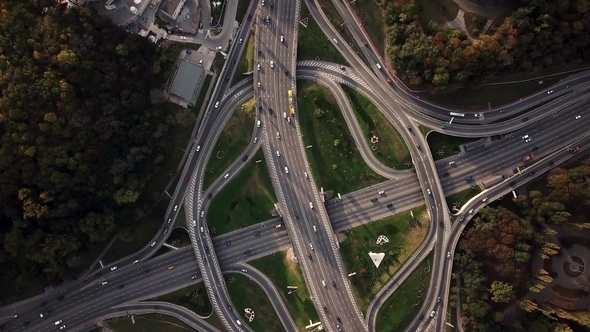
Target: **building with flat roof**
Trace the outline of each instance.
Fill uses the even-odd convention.
[[[187,0],[163,0],[162,3],[161,12],[173,20],[176,20],[186,1]]]
[[[190,105],[194,105],[204,82],[205,76],[205,71],[203,67],[185,59],[180,59],[171,76],[169,82],[169,88],[168,90],[169,94],[176,96]]]

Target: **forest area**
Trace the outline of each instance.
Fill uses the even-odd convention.
[[[117,232],[122,240],[134,238],[135,219],[147,209],[138,202],[143,189],[157,171],[170,144],[170,136],[176,118],[150,102],[150,86],[161,68],[157,47],[142,37],[130,34],[85,7],[65,11],[52,0],[21,1],[17,0],[2,0],[0,5],[0,198],[2,203],[0,209],[0,280],[9,281],[14,293],[34,284],[47,285],[73,279],[78,272],[88,267],[82,265],[84,255],[96,248],[102,248]]]
[[[590,0],[512,0],[518,3],[519,8],[504,20],[502,24],[489,34],[482,34],[470,41],[460,30],[442,28],[436,23],[431,21],[427,26],[421,26],[418,17],[420,9],[413,0],[382,0],[383,22],[386,28],[387,40],[387,54],[397,75],[414,87],[426,87],[432,92],[442,93],[455,90],[463,86],[477,87],[500,74],[519,72],[532,72],[549,66],[567,63],[578,63],[590,59]]]
[[[548,331],[559,332],[582,331],[590,328],[590,313],[586,310],[565,310],[546,302],[538,304],[533,296],[544,290],[563,271],[552,271],[548,263],[553,258],[563,254],[562,248],[568,248],[566,241],[547,240],[560,236],[554,228],[563,227],[577,233],[590,229],[590,182],[590,158],[586,158],[580,165],[568,169],[556,168],[550,171],[544,183],[513,200],[513,212],[502,206],[488,207],[481,210],[473,225],[464,233],[464,237],[460,240],[455,258],[455,272],[461,276],[461,288],[453,287],[449,305],[456,307],[460,295],[462,322],[465,330],[478,332],[507,330],[512,331]],[[587,279],[586,284],[575,290],[580,298],[590,296],[589,284]],[[543,264],[534,264],[535,256]]]

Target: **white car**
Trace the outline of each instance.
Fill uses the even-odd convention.
[[[239,44],[241,44],[243,40],[241,37],[239,40]]]
[[[100,284],[105,285],[106,285],[110,282],[108,281],[104,281]],[[61,321],[60,322],[61,324]]]
[[[528,134],[521,137],[521,139],[524,139],[522,140],[529,138],[529,135]]]
[[[114,267],[110,267],[112,268],[109,270],[114,271],[117,269],[117,266],[112,266]]]
[[[229,177],[229,173],[227,173],[224,175],[224,179],[227,179]]]
[[[289,172],[288,167],[285,166],[284,170],[285,168],[285,173],[288,174],[289,174]]]
[[[219,101],[217,101],[214,106],[216,108],[218,108],[219,104]]]
[[[204,210],[200,212],[202,213],[200,215],[202,219],[204,216]]]
[[[257,128],[260,128],[261,126],[261,122],[259,119],[257,122]]]
[[[451,253],[449,252],[447,252],[447,258],[451,258]]]
[[[335,37],[333,40],[336,45],[340,44],[339,43],[337,39]]]
[[[309,202],[309,205],[312,210],[314,207],[312,202]]]
[[[171,218],[169,218],[167,222],[169,225],[171,222]]]
[[[528,138],[524,141],[527,143],[532,141],[532,138]]]
[[[307,172],[304,172],[304,176],[305,176],[307,180],[309,177]]]
[[[475,211],[472,209],[471,209],[467,212],[470,214],[471,214]]]
[[[314,232],[317,232],[317,229],[315,225],[313,227]]]
[[[187,38],[188,37],[184,36],[179,37],[182,39],[180,40],[187,40]],[[56,325],[57,325],[57,324],[56,323]]]
[[[222,50],[222,46],[218,46],[216,49],[219,51]]]
[[[432,311],[430,315],[430,317],[434,317],[436,313],[435,311]]]
[[[287,113],[285,112],[284,111],[283,116],[286,120],[287,117]]]
[[[486,197],[485,196],[482,200],[482,202],[487,202],[488,198]]]
[[[386,193],[383,191],[379,191],[378,193],[379,195],[383,195]]]
[[[574,118],[576,119],[580,119],[581,117],[581,115],[578,115]]]
[[[55,322],[54,325],[58,325],[62,323],[62,320],[59,320]]]
[[[246,269],[241,269],[242,272],[246,273],[249,271]]]
[[[62,325],[60,328],[60,330],[62,330],[66,328],[66,325]]]
[[[139,262],[139,260],[136,260],[132,263],[135,264]]]
[[[279,132],[276,133],[278,139],[282,138],[281,137]]]
[[[173,210],[175,211],[173,212],[176,212],[178,208],[178,205],[175,205]]]
[[[278,151],[276,151],[276,156],[279,157],[280,157],[280,152]]]
[[[274,68],[274,61],[270,61],[270,67],[273,68]]]
[[[551,90],[550,90],[546,93],[551,94],[555,91]]]
[[[310,249],[313,250],[314,250],[313,244],[311,243],[309,243]]]
[[[203,233],[204,232],[204,228],[202,225],[200,228],[200,232]]]
[[[288,124],[289,123],[291,123],[291,117],[287,117]]]
[[[324,279],[323,281],[322,279],[322,283],[323,287],[327,287],[327,285]]]
[[[427,192],[427,194],[430,195],[432,194],[430,189],[428,187]]]
[[[257,71],[260,71],[261,69],[261,67],[259,63],[257,66]]]
[[[254,137],[253,143],[256,144],[257,142],[257,137]]]
[[[151,243],[150,247],[154,247],[156,243],[155,241]]]
[[[200,144],[198,147],[197,145],[196,152],[199,152],[201,147]]]

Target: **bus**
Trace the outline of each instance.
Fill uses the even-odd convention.
[[[288,90],[289,103],[290,107],[290,112],[293,117],[295,114],[295,104],[294,95],[292,90]]]
[[[465,114],[464,113],[450,112],[450,114],[449,112],[450,116],[463,117],[465,117]]]

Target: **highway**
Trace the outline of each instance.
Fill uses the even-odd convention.
[[[407,330],[416,331],[428,326],[442,331],[445,320],[446,301],[438,308],[436,297],[448,298],[452,259],[446,259],[447,252],[453,252],[461,232],[467,222],[451,224],[445,198],[493,175],[513,176],[516,166],[536,170],[535,176],[517,175],[519,186],[573,156],[564,147],[579,143],[584,151],[589,143],[585,140],[590,120],[587,97],[589,72],[575,74],[550,88],[552,92],[543,91],[476,118],[472,111],[448,124],[450,111],[407,94],[403,86],[385,84],[389,74],[375,65],[380,62],[372,45],[362,46],[369,39],[350,13],[347,2],[334,2],[368,59],[375,63],[369,69],[344,42],[333,43],[353,67],[342,71],[340,65],[316,61],[296,62],[297,35],[300,1],[275,2],[271,10],[268,0],[265,7],[253,0],[248,11],[255,19],[244,22],[236,37],[247,41],[251,24],[256,24],[256,57],[260,68],[252,77],[231,88],[229,78],[234,75],[236,62],[244,50],[246,43],[232,45],[197,135],[189,144],[190,153],[159,232],[142,250],[94,272],[84,280],[62,285],[53,293],[43,294],[13,307],[0,308],[4,323],[9,331],[44,331],[59,330],[53,321],[62,320],[69,330],[87,329],[100,317],[113,317],[124,312],[160,312],[178,317],[193,327],[209,331],[214,329],[187,311],[172,305],[136,302],[175,290],[203,279],[216,313],[229,331],[250,330],[234,309],[225,286],[223,272],[246,273],[266,292],[286,330],[297,330],[278,292],[266,277],[242,263],[293,245],[324,327],[330,331],[338,329],[349,331],[375,330],[376,316],[382,304],[428,252],[435,249],[435,264],[426,303]],[[220,191],[247,163],[239,158],[225,171],[229,175],[218,179],[208,188],[202,188],[204,172],[219,133],[231,116],[233,110],[252,96],[256,98],[261,126],[253,128],[253,136],[258,138],[244,152],[244,156],[250,156],[263,147],[282,217],[214,238],[205,230],[209,197]],[[391,180],[323,204],[308,164],[296,117],[290,114],[287,91],[297,92],[294,72],[298,78],[314,80],[327,87],[334,94],[365,162],[376,172]],[[372,302],[365,320],[356,305],[338,250],[337,232],[420,205],[426,202],[433,223],[427,239],[416,253],[417,259],[407,262]],[[342,89],[336,84],[347,84],[371,100],[402,135],[410,148],[415,168],[404,171],[394,170],[378,162],[370,151]],[[464,137],[496,137],[485,146],[435,163],[417,124],[428,126],[439,132]],[[153,258],[166,239],[183,201],[193,246]],[[470,208],[477,210],[484,206],[480,199],[486,195],[492,200],[511,190],[511,181],[507,181],[481,194],[454,215],[460,215]],[[343,40],[314,2],[306,2],[314,18],[331,39]],[[511,118],[518,112],[552,99],[559,98],[526,114]],[[523,163],[522,158],[534,153],[534,166]],[[433,310],[437,313],[434,319],[425,319]],[[275,229],[274,224],[284,222],[285,228]],[[525,142],[522,137],[527,134],[533,141]],[[253,229],[260,229],[260,235],[254,235]],[[52,313],[42,318],[40,314],[48,311]],[[387,191],[382,196],[375,194],[381,190]],[[438,227],[438,221],[444,221],[444,227]],[[18,313],[18,318],[10,318],[14,312]],[[474,182],[464,181],[470,175]],[[370,201],[379,196],[378,203]]]

